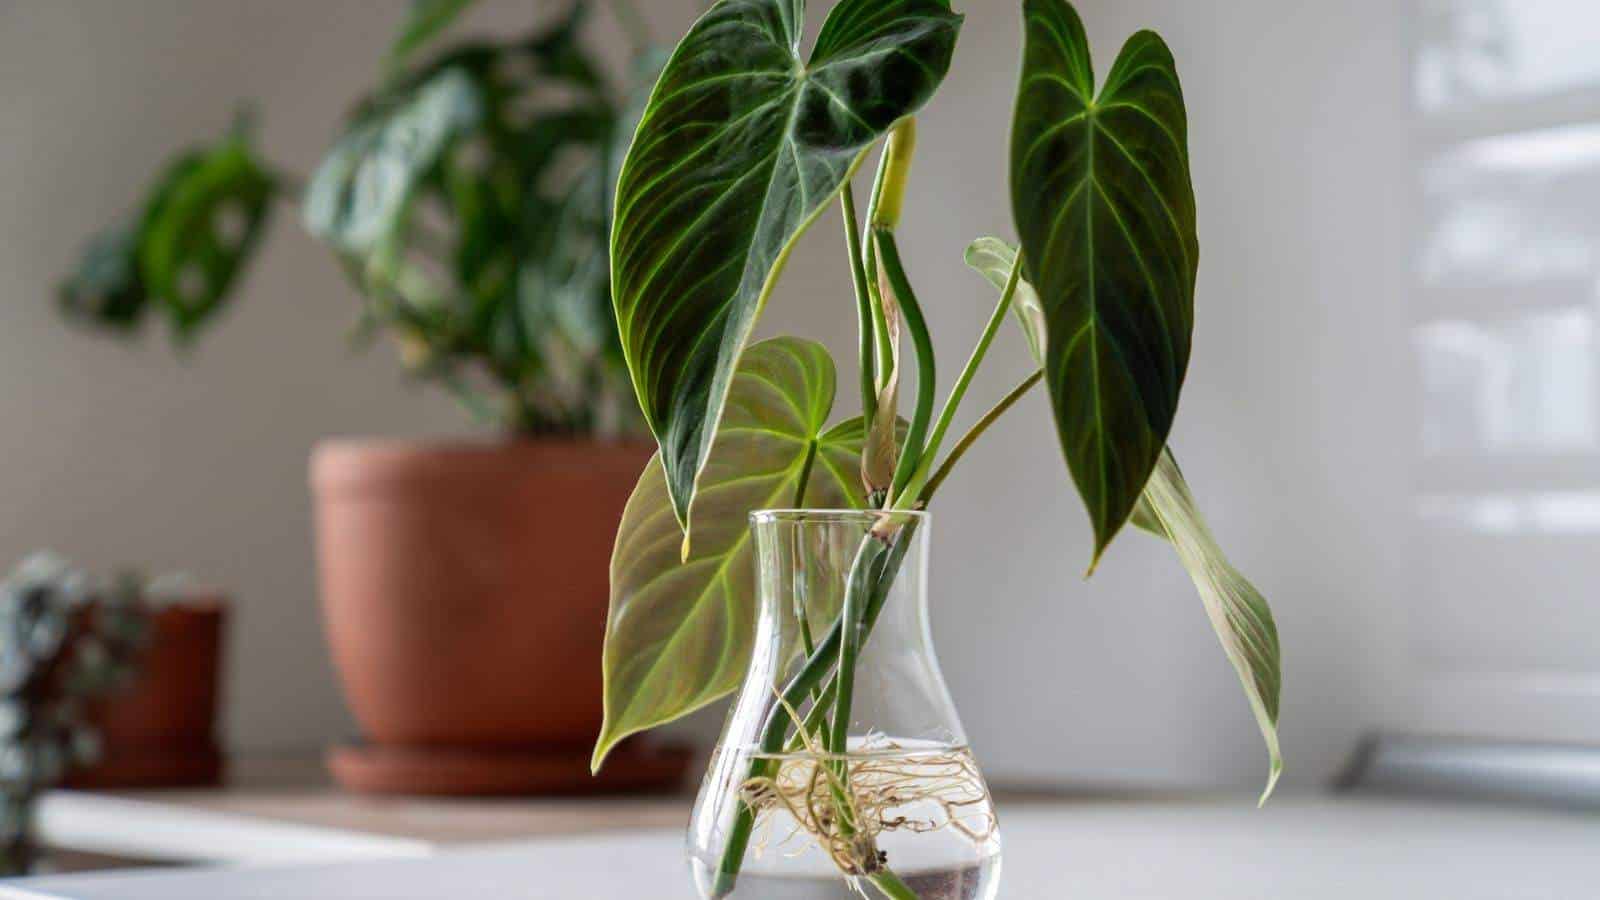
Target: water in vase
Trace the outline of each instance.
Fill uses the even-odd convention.
[[[1001,842],[991,798],[951,701],[933,650],[926,595],[928,519],[925,513],[838,511],[777,511],[752,514],[760,616],[751,663],[700,791],[688,835],[688,858],[699,896],[711,900],[994,900],[999,886]]]

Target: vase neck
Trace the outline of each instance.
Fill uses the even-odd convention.
[[[760,613],[755,650],[741,705],[769,708],[798,675],[819,658],[831,666],[837,654],[856,651],[849,732],[852,749],[881,741],[964,745],[964,735],[945,686],[931,639],[926,584],[930,524],[925,513],[878,513],[854,511],[771,511],[752,514]],[[830,681],[823,677],[816,688],[825,691]]]

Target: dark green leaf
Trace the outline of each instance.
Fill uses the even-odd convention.
[[[1262,799],[1266,800],[1283,771],[1277,730],[1281,673],[1277,631],[1265,598],[1228,560],[1208,529],[1173,454],[1165,450],[1128,521],[1171,544],[1199,591],[1208,616],[1221,641],[1229,660],[1239,674],[1271,758],[1269,777]],[[999,291],[1004,289],[1016,252],[995,238],[977,240],[968,251],[967,262],[984,274]],[[1024,305],[1036,294],[1026,279],[1019,281],[1013,302]],[[1018,315],[1031,343],[1037,331],[1029,314]],[[1035,358],[1042,358],[1042,348],[1034,346]]]
[[[751,345],[742,358],[729,393],[726,416],[705,470],[702,490],[695,499],[696,527],[686,560],[679,552],[686,539],[674,516],[659,452],[646,468],[628,504],[617,535],[611,570],[611,603],[604,654],[606,718],[595,752],[595,766],[625,736],[672,720],[712,702],[736,688],[749,662],[756,609],[748,514],[757,509],[793,506],[812,455],[802,505],[814,508],[855,508],[865,501],[857,472],[864,430],[860,418],[824,430],[835,396],[836,367],[821,344],[795,338],[780,338]]]
[[[150,296],[163,302],[180,338],[186,337],[224,302],[233,282],[257,244],[267,219],[277,184],[243,139],[231,138],[211,149],[187,156],[174,163],[143,218],[138,254],[141,277]]]
[[[1189,357],[1198,248],[1182,94],[1172,56],[1158,35],[1137,33],[1124,46],[1097,97],[1083,25],[1065,0],[1024,0],[1026,47],[1012,138],[1012,199],[1028,273],[1039,294],[1049,331],[1045,371],[1063,451],[1094,528],[1096,561],[1131,513],[1162,452],[1173,421]]]
[[[450,26],[476,0],[412,0],[405,20],[397,37],[389,50],[389,62],[391,66],[400,65],[415,51],[438,36]]]
[[[1133,516],[1133,522],[1170,542],[1198,589],[1210,621],[1242,683],[1270,754],[1270,771],[1262,802],[1270,795],[1283,769],[1277,729],[1282,678],[1278,633],[1268,604],[1258,590],[1230,563],[1209,530],[1170,450],[1163,454]]]
[[[961,19],[939,0],[843,0],[825,21],[809,63],[800,56],[803,3],[798,0],[721,0],[695,24],[673,53],[652,95],[620,176],[611,248],[614,298],[623,346],[643,412],[661,447],[673,510],[686,529],[699,476],[706,465],[741,352],[795,239],[830,202],[871,144],[928,100],[947,70]]]

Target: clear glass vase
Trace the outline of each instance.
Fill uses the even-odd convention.
[[[701,897],[755,900],[844,900],[863,897],[902,900],[992,900],[998,889],[1001,847],[993,805],[945,685],[932,645],[925,591],[929,521],[925,512],[777,511],[752,513],[759,611],[752,662],[697,799],[688,835],[688,856]]]

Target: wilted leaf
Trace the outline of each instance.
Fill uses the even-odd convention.
[[[1270,794],[1283,769],[1277,729],[1281,675],[1278,635],[1266,600],[1228,560],[1210,532],[1170,450],[1165,450],[1128,521],[1171,544],[1192,578],[1228,658],[1239,675],[1262,732],[1270,757],[1270,775],[1262,800]],[[996,239],[981,239],[968,251],[968,262],[1003,291],[1015,252]],[[1017,285],[1015,300],[1033,295],[1033,287],[1023,278]],[[1029,330],[1027,316],[1023,316],[1024,331]]]
[[[965,256],[965,263],[980,274],[998,290],[1003,291],[1008,283],[1017,255],[1016,249],[999,238],[981,237],[968,246]],[[1026,279],[1020,279],[1014,292],[1011,307],[1023,331],[1035,363],[1044,364],[1047,325],[1037,292]]]
[[[1228,658],[1238,674],[1265,741],[1270,757],[1270,773],[1261,801],[1266,802],[1283,770],[1277,728],[1282,679],[1279,640],[1272,614],[1264,597],[1228,560],[1208,528],[1171,452],[1164,452],[1142,496],[1133,518],[1134,523],[1170,541],[1199,592],[1208,616]]]

